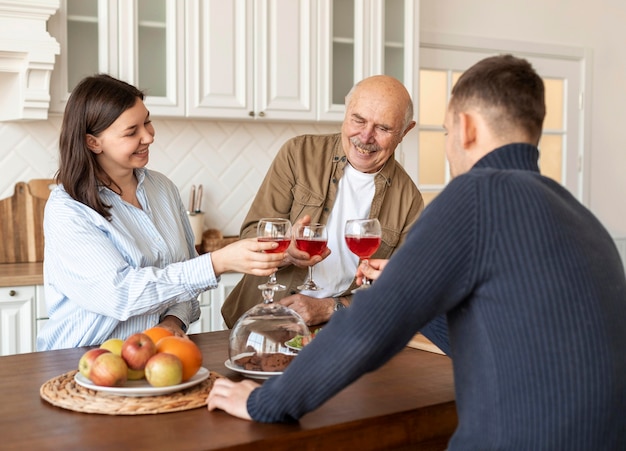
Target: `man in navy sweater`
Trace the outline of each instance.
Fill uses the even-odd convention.
[[[356,295],[351,308],[340,311],[279,377],[268,380],[261,386],[251,381],[236,382],[218,379],[208,398],[209,409],[223,409],[233,415],[262,422],[296,421],[365,373],[379,368],[406,345],[413,335],[437,315],[446,314],[451,357],[453,361],[459,423],[448,449],[498,449],[609,450],[626,448],[626,282],[623,267],[612,239],[600,222],[563,187],[538,173],[538,147],[545,111],[543,82],[527,61],[506,55],[486,58],[467,70],[456,83],[445,119],[447,156],[454,179],[427,208],[408,234],[406,244],[391,258],[373,287]],[[313,381],[301,391],[301,380]]]

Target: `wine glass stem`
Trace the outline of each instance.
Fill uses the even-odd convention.
[[[309,266],[309,275],[308,279],[311,283],[313,280],[313,266]]]
[[[369,279],[364,275],[363,277],[363,281],[362,285],[364,286],[368,286],[371,283]],[[366,265],[364,266],[368,266],[369,262],[368,259],[363,259],[362,262]]]
[[[269,280],[269,284],[272,285],[273,285],[277,284],[276,273],[272,273],[270,276]]]
[[[264,303],[266,304],[273,303],[274,289],[270,288],[265,288],[267,289],[262,290],[262,294],[264,299]]]

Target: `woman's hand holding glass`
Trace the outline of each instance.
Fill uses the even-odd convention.
[[[278,248],[278,244],[273,242],[260,242],[255,238],[249,238],[237,241],[222,248],[211,252],[211,259],[215,274],[219,276],[224,273],[229,271],[250,274],[258,276],[268,276],[276,272],[285,257],[283,252],[276,253],[272,251]]]
[[[291,222],[285,218],[263,218],[259,220],[257,228],[257,240],[260,244],[269,242],[278,244],[276,246],[265,250],[265,253],[279,253],[282,259],[284,253],[291,244]],[[286,289],[285,285],[279,284],[276,279],[275,270],[270,276],[268,281],[264,284],[259,285],[259,289],[265,291],[281,291]]]

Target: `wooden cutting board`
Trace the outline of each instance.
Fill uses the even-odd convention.
[[[440,354],[444,355],[446,354],[442,351],[434,344],[424,336],[418,332],[411,340],[407,345],[409,347],[422,350]]]
[[[34,179],[29,182],[18,182],[15,186],[13,197],[0,200],[0,263],[42,262],[43,258],[44,239],[43,234],[43,216],[45,204],[54,185],[54,180],[48,179]]]

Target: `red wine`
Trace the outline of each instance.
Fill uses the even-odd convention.
[[[345,238],[348,248],[355,254],[362,259],[370,258],[376,251],[379,247],[381,242],[381,238],[368,236],[366,237],[346,236]]]
[[[324,252],[327,246],[327,240],[323,239],[296,239],[296,245],[298,249],[308,253],[310,256],[320,255]]]
[[[278,247],[274,249],[268,249],[263,252],[270,253],[275,253],[284,252],[288,248],[291,241],[289,238],[277,238],[259,237],[257,240],[260,242],[274,242],[278,243]]]

